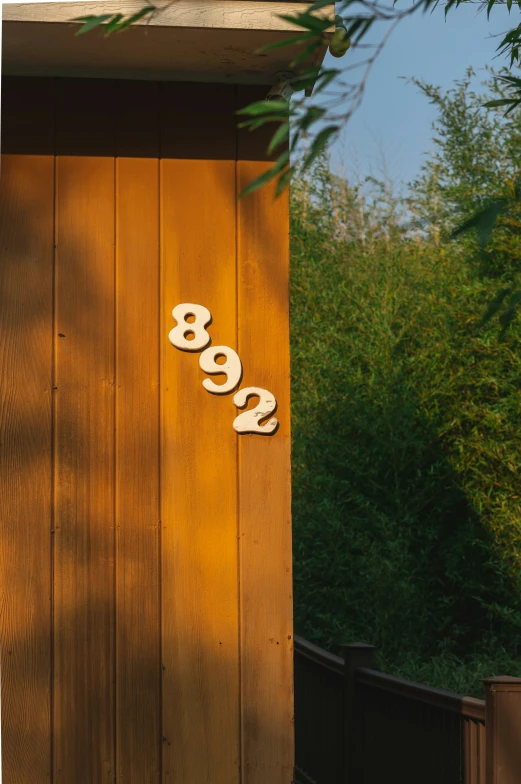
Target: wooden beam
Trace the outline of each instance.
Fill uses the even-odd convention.
[[[259,54],[258,50],[265,45],[292,36],[291,32],[205,28],[188,28],[142,27],[129,28],[124,34],[105,37],[100,30],[75,38],[73,25],[59,23],[4,21],[2,47],[2,70],[5,75],[34,76],[80,77],[195,82],[210,82],[272,85],[276,72],[285,70],[299,51],[294,45]]]
[[[243,30],[291,31],[296,29],[294,24],[279,18],[283,15],[289,15],[309,7],[310,3],[283,2],[276,0],[265,2],[249,0],[178,0],[174,2],[162,0],[157,5],[157,11],[149,18],[136,23],[142,26],[204,28]],[[58,3],[41,2],[21,4],[11,3],[3,3],[3,21],[62,23],[68,23],[72,19],[87,15],[118,13],[128,15],[138,12],[146,3],[142,0],[109,0],[105,2],[93,2]],[[334,15],[334,4],[319,12],[326,17]]]

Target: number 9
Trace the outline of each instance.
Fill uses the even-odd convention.
[[[202,350],[210,343],[211,337],[205,328],[211,321],[211,315],[209,311],[206,307],[195,304],[186,303],[175,306],[172,312],[172,316],[179,323],[169,332],[169,339],[172,344],[179,349],[194,352]],[[191,317],[195,318],[192,324],[186,320]],[[192,339],[186,339],[189,334],[193,335]]]
[[[199,361],[199,365],[204,372],[211,375],[218,374],[224,374],[228,377],[223,384],[217,384],[210,379],[206,379],[202,382],[205,389],[209,392],[215,394],[227,394],[234,390],[240,383],[242,376],[242,366],[240,358],[234,350],[226,346],[212,346],[204,351],[201,355]],[[216,360],[219,356],[224,356],[225,360],[224,364],[218,364]]]

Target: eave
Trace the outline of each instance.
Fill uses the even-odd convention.
[[[91,77],[176,81],[192,81],[249,84],[272,84],[276,73],[287,69],[298,49],[290,47],[259,53],[259,49],[265,45],[293,37],[298,28],[279,17],[307,7],[310,3],[248,0],[177,0],[173,3],[157,3],[164,8],[149,21],[140,22],[125,32],[107,37],[99,30],[78,37],[74,35],[79,26],[70,23],[73,18],[89,14],[121,13],[129,15],[144,7],[146,0],[112,0],[103,2],[3,4],[3,19],[2,70],[8,75]],[[331,18],[335,12],[333,4],[324,13]],[[315,62],[321,62],[326,50],[325,45]]]

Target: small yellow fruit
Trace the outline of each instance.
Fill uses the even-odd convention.
[[[337,27],[330,41],[329,48],[331,55],[338,58],[343,56],[351,46],[351,41],[347,36],[347,31],[341,27]]]

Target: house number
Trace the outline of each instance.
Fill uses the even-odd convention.
[[[199,366],[207,375],[224,374],[226,378],[225,382],[218,384],[209,378],[203,380],[202,384],[206,391],[219,395],[226,395],[238,388],[242,378],[242,363],[237,353],[230,347],[221,345],[208,347],[212,339],[206,328],[212,320],[209,310],[203,306],[189,303],[184,303],[176,306],[171,313],[177,324],[169,333],[169,341],[178,349],[191,352],[202,352],[199,359]],[[276,399],[270,391],[257,387],[251,386],[238,390],[232,399],[238,409],[245,408],[250,398],[255,397],[259,399],[257,406],[238,415],[233,422],[233,428],[239,434],[260,434],[267,435],[274,434],[278,426],[278,419],[273,417],[263,424],[267,417],[274,413],[277,407]],[[224,362],[216,362],[222,358]]]

